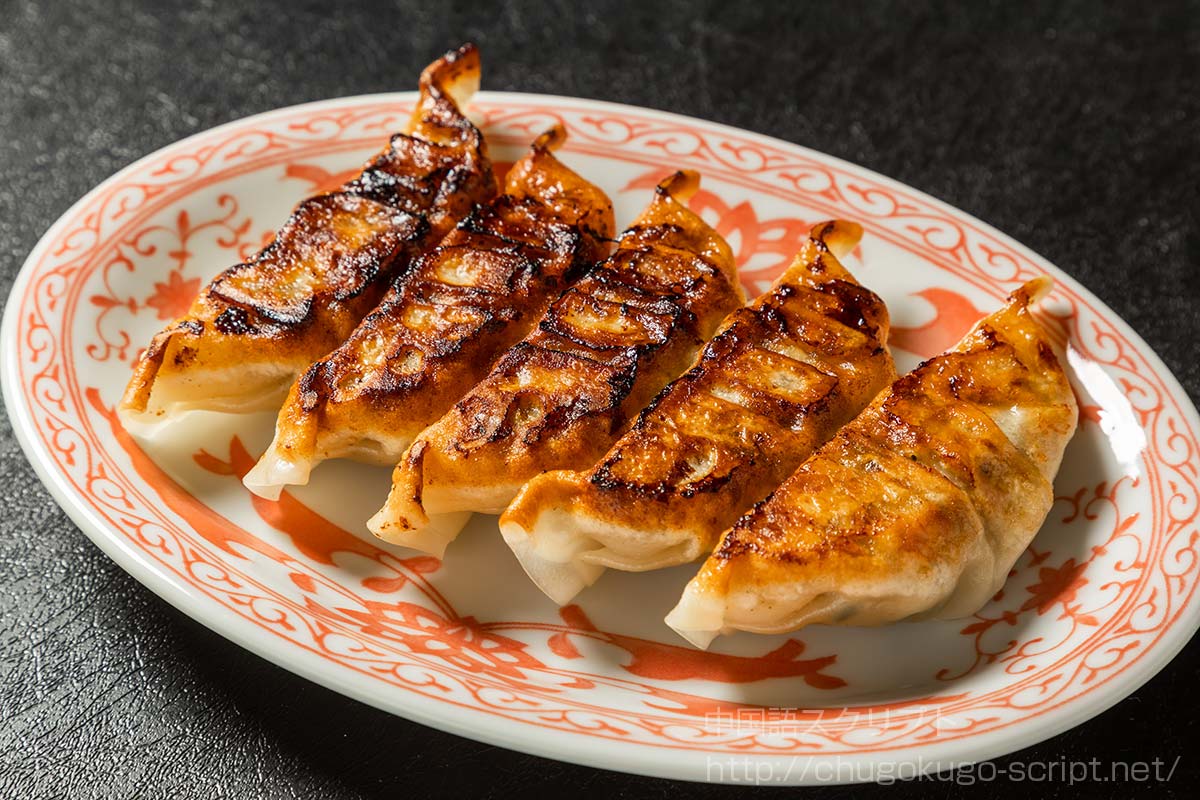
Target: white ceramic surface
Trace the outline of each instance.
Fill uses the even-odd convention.
[[[643,574],[608,573],[567,608],[559,610],[526,579],[490,517],[476,517],[442,562],[375,542],[363,524],[385,497],[388,470],[331,462],[276,504],[250,496],[238,480],[269,441],[273,418],[192,414],[154,442],[140,444],[120,428],[112,411],[140,346],[189,301],[204,280],[258,248],[298,199],[354,170],[406,116],[413,94],[353,97],[280,110],[210,130],[152,154],[101,185],[65,214],[34,249],[14,286],[2,327],[3,387],[13,425],[40,477],[80,529],[141,582],[199,621],[267,659],[346,695],[426,724],[511,748],[611,769],[686,779],[793,783],[868,780],[998,756],[1049,737],[1097,714],[1144,683],[1188,641],[1200,621],[1196,584],[1198,417],[1186,394],[1144,342],[1095,297],[1035,254],[967,215],[878,175],[804,148],[714,124],[638,108],[549,96],[482,93],[473,105],[499,160],[511,159],[541,130],[561,120],[572,134],[561,156],[615,198],[618,226],[629,222],[668,168],[698,168],[705,182],[693,205],[731,241],[749,289],[760,290],[779,272],[812,224],[838,215],[862,223],[867,234],[848,266],[889,304],[900,368],[943,349],[1019,282],[1045,271],[1059,280],[1041,315],[1068,356],[1084,413],[1056,484],[1057,501],[1044,527],[997,599],[971,619],[864,629],[812,628],[791,636],[723,636],[708,654],[691,649],[661,622],[696,566]]]

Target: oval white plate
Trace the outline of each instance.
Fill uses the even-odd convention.
[[[672,167],[698,168],[705,182],[693,204],[731,241],[751,289],[767,286],[814,222],[837,216],[859,220],[867,234],[850,266],[890,304],[901,368],[943,349],[1019,282],[1046,271],[1059,280],[1042,316],[1068,354],[1084,413],[1056,485],[1057,500],[1043,529],[996,600],[971,619],[864,629],[812,628],[792,637],[722,637],[709,654],[689,648],[661,622],[695,567],[645,574],[611,573],[560,611],[529,583],[499,537],[494,518],[479,516],[440,562],[376,543],[362,524],[385,497],[388,471],[334,462],[276,505],[248,495],[238,480],[269,441],[273,418],[194,414],[144,450],[117,425],[112,411],[140,346],[185,306],[204,280],[258,248],[298,199],[354,170],[406,117],[413,94],[365,96],[288,108],[216,128],[156,152],[97,187],[59,220],[31,253],[11,293],[3,326],[3,385],[14,428],[43,482],[80,528],[132,575],[195,619],[275,663],[354,698],[429,725],[506,747],[600,767],[684,779],[805,783],[878,779],[993,757],[1042,740],[1099,713],[1145,682],[1186,643],[1198,625],[1196,550],[1198,418],[1185,393],[1145,343],[1095,297],[1041,258],[971,217],[888,179],[801,147],[718,125],[644,109],[549,96],[485,93],[473,105],[499,160],[514,157],[534,135],[559,120],[571,131],[562,157],[611,193],[622,225],[645,203],[656,180]]]

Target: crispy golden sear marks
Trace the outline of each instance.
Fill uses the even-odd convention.
[[[280,331],[304,323],[316,309],[335,302],[348,303],[364,292],[395,259],[412,258],[418,251],[417,244],[426,237],[430,225],[422,218],[360,196],[340,192],[304,200],[271,244],[248,262],[226,270],[208,286],[206,301],[226,307],[213,321],[213,326],[222,333],[253,333],[269,327]]]
[[[308,369],[293,387],[278,420],[275,441],[246,482],[253,490],[273,494],[282,482],[306,482],[311,466],[325,458],[348,456],[393,466],[416,434],[443,414],[484,375],[497,355],[526,335],[561,291],[609,253],[614,232],[612,205],[605,193],[563,165],[550,151],[566,140],[565,132],[557,126],[538,138],[528,154],[510,169],[503,194],[472,212],[394,288],[338,349]]]
[[[447,232],[474,204],[495,194],[495,181],[481,133],[461,114],[455,99],[465,100],[478,82],[478,50],[469,45],[433,63],[421,76],[421,97],[408,134],[400,134],[353,179],[334,192],[306,199],[298,206],[272,242],[250,260],[223,271],[203,290],[186,315],[154,338],[137,365],[122,402],[123,412],[162,414],[174,408],[198,407],[220,410],[250,410],[270,404],[287,383],[315,359],[338,345],[381,297],[392,279],[406,270],[419,253]]]
[[[771,496],[742,517],[724,536],[667,621],[702,647],[723,628],[778,632],[813,623],[878,624],[917,614],[950,617],[972,614],[1000,588],[1011,566],[1039,528],[1053,500],[1051,483],[1077,420],[1076,402],[1064,373],[1027,304],[1042,285],[1034,281],[1014,293],[1006,307],[983,320],[954,350],[929,360],[899,380],[798,469]]]
[[[523,482],[544,470],[587,465],[597,460],[662,386],[683,370],[723,316],[743,302],[730,248],[717,234],[671,195],[690,196],[699,180],[695,173],[678,173],[659,186],[656,199],[620,239],[615,254],[555,300],[535,329],[500,358],[489,374],[450,411],[418,437],[397,468],[388,503],[371,522],[372,530],[384,538],[438,551],[457,531],[435,537],[421,536],[431,513],[502,510]]]
[[[500,520],[501,530],[531,576],[555,601],[564,602],[600,574],[596,566],[638,570],[662,568],[709,553],[720,534],[747,508],[767,494],[895,377],[886,345],[888,315],[882,300],[859,285],[838,261],[835,252],[849,252],[862,234],[854,223],[834,222],[817,226],[792,265],[768,291],[748,307],[733,311],[691,369],[666,389],[591,470],[547,472],[528,482]]]
[[[802,269],[791,272],[757,303],[734,313],[691,371],[677,381],[653,407],[644,412],[635,427],[590,474],[589,482],[598,489],[623,495],[612,502],[621,506],[642,496],[690,498],[699,492],[715,492],[734,479],[752,492],[768,492],[773,473],[782,471],[776,483],[865,404],[894,375],[886,349],[887,313],[880,298],[843,277],[824,280],[809,270],[819,259],[811,254],[801,256]],[[660,508],[655,516],[662,525],[684,527],[689,523]],[[722,510],[744,504],[736,495],[721,497]],[[712,471],[700,471],[696,460],[713,466]],[[648,513],[653,506],[645,505],[638,510]],[[712,542],[724,526],[712,532]]]

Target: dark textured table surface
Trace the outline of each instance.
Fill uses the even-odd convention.
[[[1082,2],[1037,9],[1002,3],[945,6],[821,3],[742,8],[730,2],[513,4],[448,2],[353,8],[327,3],[112,3],[0,1],[0,294],[6,295],[27,252],[58,215],[96,183],[131,161],[190,133],[255,112],[318,98],[410,88],[418,68],[448,47],[469,39],[484,47],[486,88],[579,95],[682,112],[780,137],[863,164],[967,210],[1040,252],[1095,292],[1145,337],[1196,399],[1200,394],[1200,5],[1141,3],[1101,12]],[[349,797],[454,792],[509,794],[541,784],[557,790],[602,790],[616,795],[723,794],[730,788],[690,786],[555,763],[440,733],[357,704],[252,656],[175,611],[116,567],[71,524],[39,484],[3,418],[0,437],[0,797]],[[1182,758],[1170,783],[1091,785],[1099,795],[1126,796],[1139,789],[1179,795],[1200,776],[1197,754],[1200,646],[1193,643],[1153,680],[1111,710],[1071,731],[1005,759],[1126,761]],[[881,789],[828,788],[827,795],[947,794],[959,787],[928,783]],[[974,787],[981,794],[1068,794],[1063,785],[1023,787],[1000,781]]]

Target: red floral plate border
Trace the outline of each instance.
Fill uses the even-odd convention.
[[[223,253],[227,262],[256,248],[278,215],[250,213],[254,200],[235,188],[269,174],[288,184],[288,201],[340,178],[338,167],[355,162],[403,119],[412,94],[347,98],[274,111],[207,131],[148,156],[99,186],[58,220],[30,255],[9,297],[2,333],[4,397],[17,434],[40,477],[78,526],[125,569],[181,610],[261,656],[344,694],[433,726],[513,748],[607,768],[697,780],[738,780],[744,773],[783,783],[865,780],[902,767],[922,770],[991,757],[1034,743],[1097,714],[1150,678],[1187,642],[1196,628],[1197,413],[1184,392],[1147,345],[1095,297],[1038,256],[964,213],[873,173],[797,146],[707,122],[607,103],[531,95],[484,93],[473,106],[495,144],[512,149],[557,120],[572,132],[566,156],[604,167],[602,184],[617,196],[640,199],[667,165],[694,167],[706,176],[705,190],[692,202],[734,243],[751,289],[776,275],[808,224],[842,215],[863,222],[866,277],[893,285],[894,345],[919,356],[936,352],[1015,284],[1046,271],[1059,280],[1042,316],[1072,361],[1089,441],[1109,450],[1097,474],[1060,479],[1052,532],[1040,534],[995,602],[970,620],[909,630],[901,636],[952,637],[943,665],[918,687],[892,687],[864,671],[863,632],[735,641],[727,652],[700,653],[681,646],[666,633],[600,621],[586,603],[528,617],[484,619],[453,601],[451,567],[358,536],[313,498],[287,494],[278,505],[244,497],[223,501],[205,487],[234,484],[254,460],[243,435],[230,435],[227,448],[197,447],[184,471],[122,430],[111,407],[144,332],[173,316],[199,285],[206,256]],[[899,277],[868,270],[888,259],[912,272]]]

